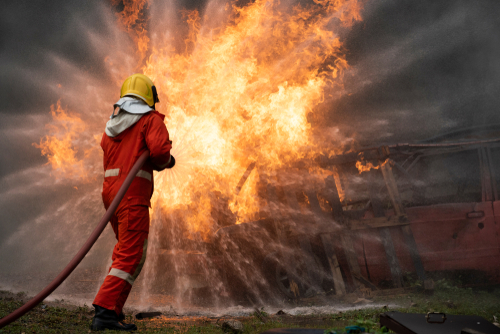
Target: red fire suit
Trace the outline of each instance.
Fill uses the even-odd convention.
[[[170,154],[171,144],[168,131],[163,121],[165,116],[155,111],[151,111],[143,116],[133,125],[115,137],[110,137],[104,133],[100,144],[104,152],[104,157],[103,161],[105,174],[102,195],[105,208],[108,208],[130,170],[139,157],[147,148],[150,152],[150,156],[136,176],[131,185],[110,221],[112,227],[118,241],[113,250],[111,267],[93,303],[120,314],[134,282],[142,269],[146,256],[149,227],[149,215],[150,199],[154,190],[153,170],[163,170],[170,162]]]

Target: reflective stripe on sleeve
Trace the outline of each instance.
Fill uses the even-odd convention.
[[[126,281],[127,282],[132,286],[135,280],[133,276],[126,272],[122,270],[114,268],[112,268],[109,273],[108,275],[114,276]]]
[[[151,183],[152,179],[152,175],[150,173],[143,170],[139,170],[139,171],[136,175],[137,177],[141,177],[146,179],[150,181]]]
[[[105,177],[118,176],[119,174],[120,169],[118,168],[114,169],[110,169],[105,171]]]
[[[148,172],[143,170],[139,170],[139,171],[136,175],[137,177],[141,177],[146,179],[151,182],[152,182],[152,177],[151,173]],[[110,169],[105,171],[105,178],[107,177],[118,176],[120,171],[119,167],[115,169]]]

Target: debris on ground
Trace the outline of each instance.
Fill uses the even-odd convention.
[[[223,331],[227,332],[231,332],[236,334],[239,333],[243,332],[243,325],[240,321],[232,319],[227,320],[223,321],[221,327]]]
[[[424,281],[424,289],[430,291],[434,290],[435,286],[435,284],[433,280],[432,279],[428,279]]]
[[[361,304],[374,303],[372,302],[374,301],[363,298],[358,298],[357,300],[352,303],[355,304]]]
[[[156,317],[162,315],[162,313],[160,312],[143,312],[136,314],[135,318],[139,320],[144,319]]]
[[[455,303],[453,301],[449,300],[445,302],[445,304],[448,308],[453,309],[457,308],[456,307]]]
[[[267,314],[264,310],[264,308],[261,308],[261,310],[255,307],[254,310],[255,310],[254,315],[259,318],[260,322],[261,320],[263,324],[267,323]]]

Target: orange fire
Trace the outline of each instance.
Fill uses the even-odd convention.
[[[359,173],[370,171],[372,169],[378,169],[382,166],[383,166],[389,162],[389,159],[384,160],[386,161],[381,162],[377,165],[375,165],[371,162],[367,161],[365,161],[362,153],[360,153],[360,160],[356,162],[356,168],[358,169]]]
[[[256,193],[258,171],[278,169],[305,157],[314,145],[311,141],[311,127],[306,117],[323,99],[323,90],[328,83],[336,79],[348,65],[340,55],[342,45],[334,32],[329,29],[335,17],[343,25],[349,25],[359,18],[360,3],[356,1],[317,1],[315,5],[305,8],[297,6],[289,12],[281,11],[277,2],[261,0],[243,7],[233,6],[229,24],[220,30],[200,30],[200,18],[195,11],[188,15],[190,30],[188,41],[195,44],[191,52],[178,53],[167,45],[155,46],[144,70],[145,74],[152,77],[160,92],[160,100],[168,101],[166,124],[173,130],[174,154],[182,154],[176,171],[172,171],[179,179],[179,186],[173,191],[166,177],[160,177],[156,197],[167,210],[196,201],[195,213],[188,214],[187,222],[192,231],[206,231],[217,224],[211,218],[213,202],[197,197],[196,193],[209,194],[216,190],[229,200],[229,206],[239,222],[255,219],[259,209]],[[245,184],[242,192],[236,195],[237,183],[247,168],[255,160],[258,165],[251,178]]]
[[[150,40],[147,33],[147,16],[146,12],[149,6],[149,0],[111,0],[112,5],[116,8],[123,6],[122,10],[117,12],[116,13],[120,27],[126,31],[132,39],[136,45],[137,67],[138,71],[142,65],[148,49],[148,45]]]
[[[333,174],[334,179],[337,189],[339,196],[340,201],[343,202],[345,198],[345,191],[343,190],[340,178],[340,176],[337,170],[335,168]]]
[[[372,169],[379,169],[380,167],[380,165],[375,165],[370,162],[360,160],[362,161],[356,161],[356,167],[358,170],[360,175],[362,172],[366,172],[371,170]]]
[[[335,87],[342,89],[342,74],[348,68],[341,42],[336,31],[350,26],[361,17],[362,2],[358,0],[315,0],[312,5],[289,8],[274,0],[257,0],[244,6],[233,4],[202,18],[197,11],[182,11],[189,28],[182,51],[175,48],[170,35],[154,31],[148,32],[155,37],[154,43],[150,43],[143,13],[149,4],[148,0],[123,1],[124,8],[117,14],[120,27],[124,27],[136,44],[138,64],[150,52],[142,71],[154,81],[159,93],[160,103],[157,109],[166,115],[166,123],[173,141],[172,153],[178,161],[175,168],[155,175],[155,192],[151,203],[163,213],[182,212],[183,224],[192,235],[200,235],[204,238],[221,226],[217,218],[223,216],[237,224],[256,219],[260,210],[257,186],[262,173],[281,170],[295,162],[308,159],[319,153],[334,154],[340,150],[332,143],[319,143],[313,137],[313,130],[308,118],[324,100],[325,89]],[[76,149],[70,144],[83,128],[74,128],[59,150],[45,148],[55,137],[46,137],[39,146],[52,164],[59,157],[61,166],[74,164]],[[112,74],[117,72],[117,54],[105,58]],[[326,176],[311,169],[310,174],[320,179]],[[121,80],[132,74],[123,72]],[[245,182],[239,183],[246,171]]]
[[[39,144],[33,143],[34,146],[41,149],[41,154],[48,157],[48,164],[52,165],[53,170],[57,171],[56,177],[61,177],[83,179],[87,179],[87,173],[84,167],[83,160],[77,156],[78,151],[74,143],[75,139],[86,130],[86,125],[77,114],[68,113],[62,107],[59,99],[56,107],[51,104],[51,112],[54,122],[46,126],[50,134],[41,139]]]

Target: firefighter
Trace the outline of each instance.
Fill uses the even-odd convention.
[[[156,89],[153,83],[146,75],[134,74],[125,80],[122,86],[119,101],[115,103],[113,113],[107,123],[101,142],[101,146],[103,150],[104,178],[102,196],[105,208],[108,208],[130,170],[141,154],[146,150],[150,150],[150,157],[141,168],[110,221],[117,240],[112,256],[112,265],[93,303],[95,315],[90,326],[91,330],[110,330],[132,331],[137,329],[136,325],[123,323],[124,317],[122,310],[134,282],[144,265],[148,243],[150,199],[154,190],[153,170],[161,171],[166,168],[172,168],[175,164],[175,158],[170,155],[171,143],[164,121],[165,116],[155,110],[155,103],[159,102]]]

